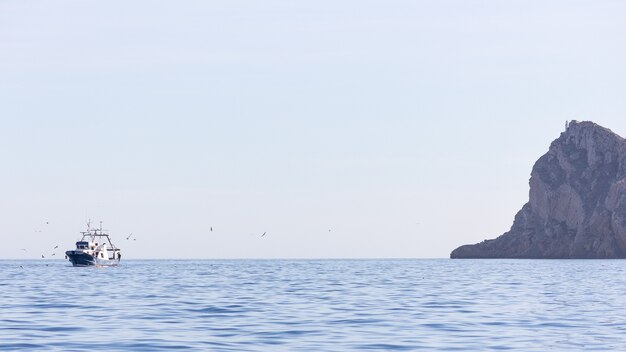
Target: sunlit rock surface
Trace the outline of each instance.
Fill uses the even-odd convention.
[[[464,245],[451,252],[451,258],[626,258],[626,140],[611,131],[592,122],[579,122],[573,121],[561,135],[550,146],[549,151],[536,162],[531,172],[529,200],[516,215],[511,230],[496,238],[472,245]]]

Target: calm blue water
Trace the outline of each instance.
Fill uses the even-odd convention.
[[[38,351],[48,350],[69,351],[152,351],[173,349],[216,351],[272,351],[469,350],[626,350],[626,261],[497,260],[281,260],[160,261],[126,261],[118,268],[74,268],[61,261],[0,261],[0,349]]]

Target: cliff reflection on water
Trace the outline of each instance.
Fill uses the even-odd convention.
[[[592,260],[304,260],[126,261],[118,268],[73,268],[61,261],[0,261],[0,349],[77,351],[88,350],[150,350],[180,349],[223,351],[327,351],[398,350],[484,350],[497,349],[536,350],[626,350],[626,261]]]

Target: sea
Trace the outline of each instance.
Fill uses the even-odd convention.
[[[0,350],[49,351],[159,351],[163,350],[224,351],[476,351],[503,350],[532,351],[626,351],[626,260],[467,260],[433,259],[365,260],[123,260],[119,267],[97,268],[74,268],[67,261],[0,260]]]

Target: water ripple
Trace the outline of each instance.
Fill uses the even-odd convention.
[[[556,350],[626,350],[626,299],[623,294],[626,288],[626,261],[438,260],[222,260],[218,261],[126,261],[118,268],[72,268],[58,261],[0,261],[0,350],[47,351],[158,351],[162,350],[225,351],[387,351],[430,350],[452,351],[513,350],[535,351]]]

